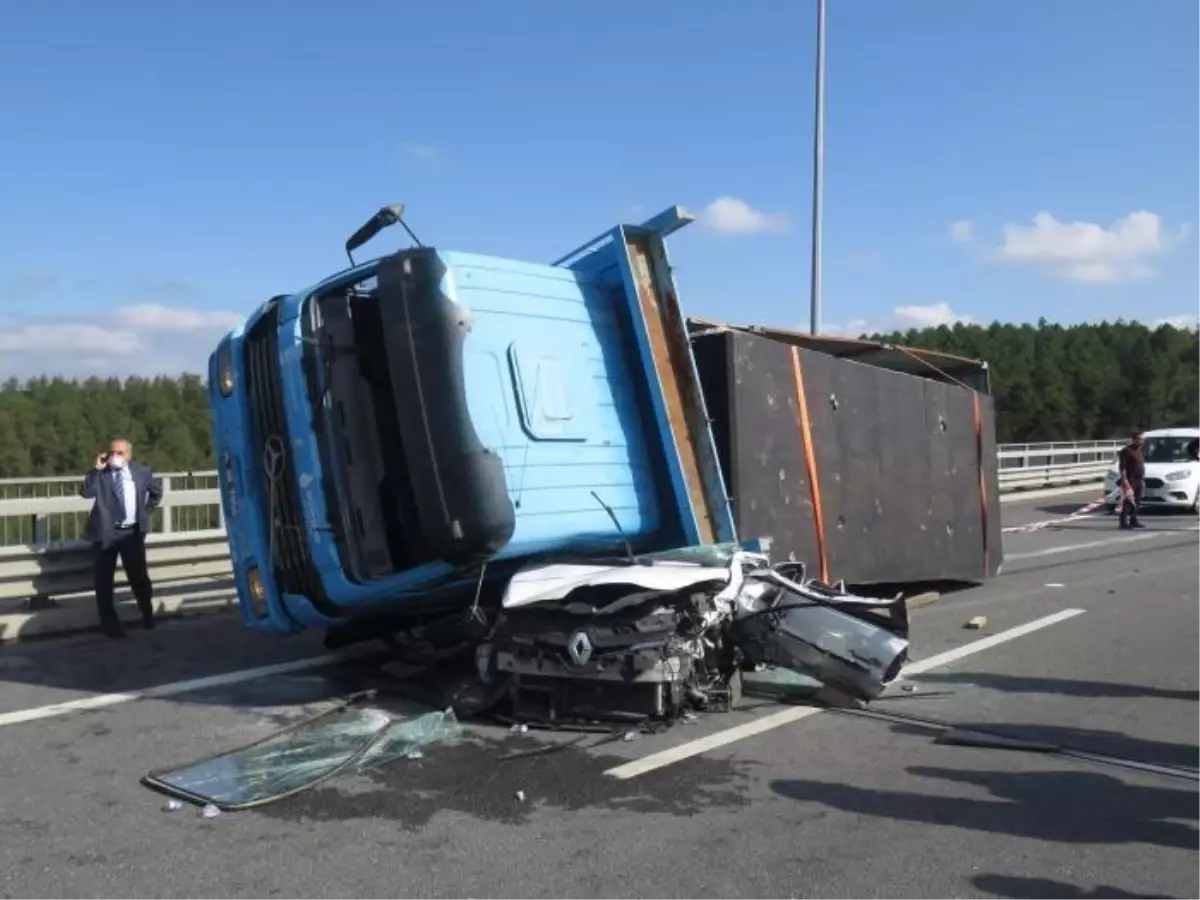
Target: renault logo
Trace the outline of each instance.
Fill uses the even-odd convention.
[[[568,642],[567,650],[571,660],[576,666],[584,666],[590,658],[593,648],[592,643],[587,633],[581,630],[573,633]]]
[[[276,435],[272,435],[266,440],[263,452],[263,465],[266,476],[272,479],[280,477],[283,473],[286,450],[282,439]]]

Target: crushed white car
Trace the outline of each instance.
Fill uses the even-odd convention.
[[[907,609],[902,597],[883,600],[849,594],[843,586],[829,586],[807,579],[803,563],[769,564],[766,557],[726,543],[616,561],[609,564],[556,562],[528,566],[511,578],[491,635],[476,656],[480,675],[487,684],[506,680],[513,719],[549,723],[571,720],[638,721],[675,718],[690,710],[729,709],[740,697],[742,672],[765,667],[786,668],[861,700],[874,699],[897,677],[909,650]]]

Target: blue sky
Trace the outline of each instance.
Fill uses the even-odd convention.
[[[589,4],[525,0],[426,3],[362,2],[342,13],[332,2],[213,2],[189,6],[128,1],[118,4],[13,4],[0,31],[0,191],[5,210],[0,258],[0,375],[52,370],[124,373],[199,367],[223,326],[275,293],[301,287],[342,266],[344,237],[383,202],[403,201],[418,235],[442,247],[547,261],[618,221],[637,221],[677,202],[702,219],[672,239],[672,253],[689,313],[784,326],[807,323],[814,7],[809,0]],[[844,328],[941,321],[1195,317],[1198,301],[1198,8],[1194,0],[1119,3],[1112,0],[828,0],[825,267],[825,321]]]

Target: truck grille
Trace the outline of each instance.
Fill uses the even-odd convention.
[[[262,510],[270,531],[268,537],[272,547],[272,572],[280,592],[307,596],[318,608],[325,603],[325,594],[309,554],[285,414],[278,351],[278,303],[274,302],[246,335],[244,342],[244,365],[254,456],[248,463],[258,474],[262,488],[260,495]],[[273,476],[267,466],[268,441],[276,458],[282,450],[282,458]]]

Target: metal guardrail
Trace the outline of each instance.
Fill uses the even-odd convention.
[[[90,594],[92,579],[88,547],[80,540],[91,502],[78,496],[81,477],[71,478],[33,478],[0,480],[0,613],[37,609],[74,594]],[[192,584],[211,586],[217,580],[231,584],[230,562],[223,529],[216,472],[162,474],[164,494],[161,508],[153,515],[148,543],[148,556],[156,586]],[[1002,445],[999,451],[999,483],[1001,492],[1102,481],[1122,441],[1094,441],[1090,442]],[[124,584],[122,572],[118,571],[118,589]]]

